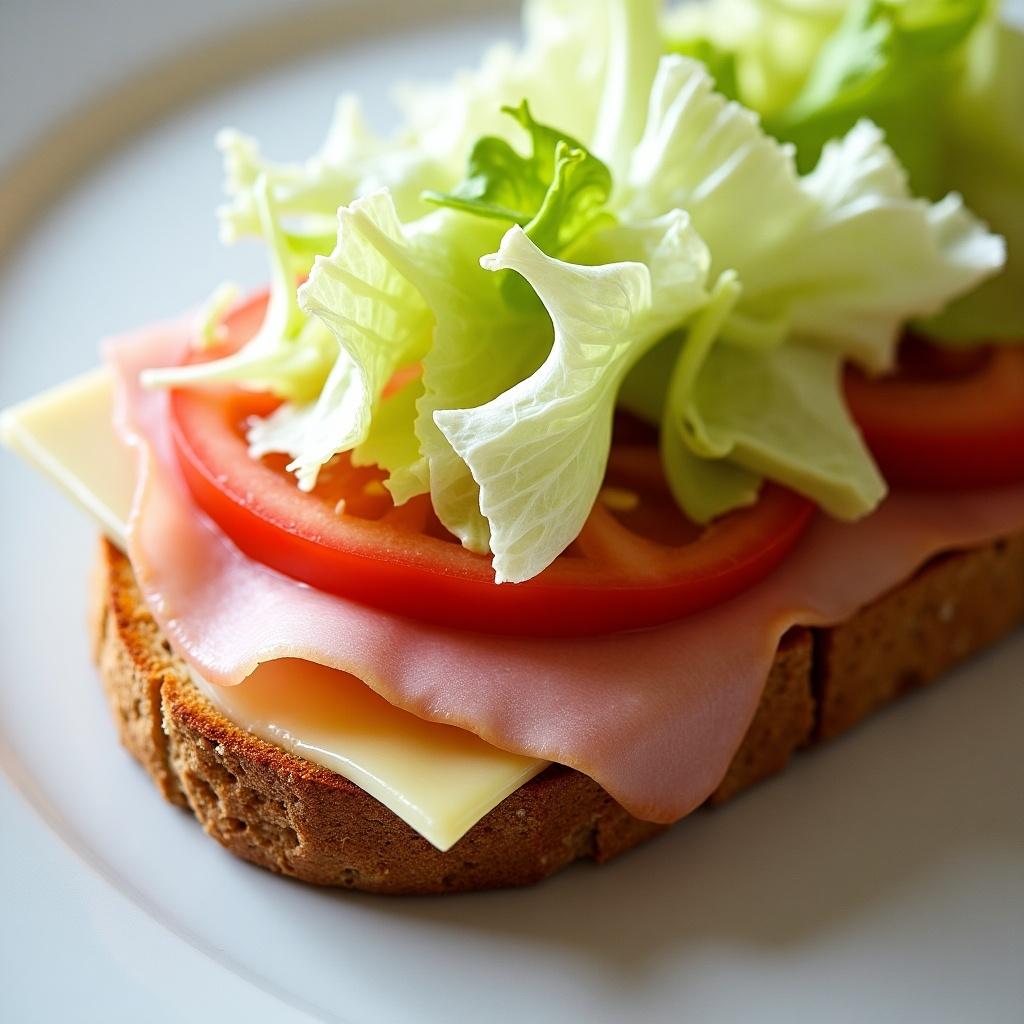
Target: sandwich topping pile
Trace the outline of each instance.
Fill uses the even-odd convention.
[[[447,84],[399,88],[400,129],[382,137],[365,126],[356,97],[343,96],[322,151],[302,164],[275,164],[241,133],[222,133],[229,199],[219,214],[223,238],[261,237],[270,258],[270,288],[246,299],[219,288],[200,318],[164,325],[107,344],[118,392],[117,427],[138,461],[125,544],[142,593],[174,650],[208,683],[233,687],[279,658],[297,658],[293,688],[301,701],[302,663],[353,674],[397,707],[430,721],[456,725],[507,751],[579,768],[640,819],[671,822],[700,804],[720,781],[753,715],[779,640],[790,626],[837,623],[908,577],[933,555],[1024,529],[1024,38],[979,0],[863,0],[850,4],[717,0],[665,10],[654,0],[528,0],[522,48],[501,46]]]

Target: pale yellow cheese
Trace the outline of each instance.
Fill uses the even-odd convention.
[[[394,707],[356,679],[317,666],[286,660],[262,666],[253,677],[237,687],[219,688],[197,678],[197,684],[234,723],[263,738],[342,775],[379,800],[439,849],[447,849],[493,807],[546,767],[547,762],[503,752],[464,730],[425,721]],[[134,481],[133,459],[111,429],[113,383],[108,371],[99,369],[6,411],[0,418],[0,438],[64,490],[90,514],[113,541],[123,546]]]
[[[123,548],[126,523],[134,489],[134,470],[130,454],[118,440],[113,427],[113,380],[109,370],[101,368],[76,378],[0,414],[0,440],[47,476],[92,516],[110,539]]]

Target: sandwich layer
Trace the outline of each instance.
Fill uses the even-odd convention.
[[[225,688],[249,681],[265,663],[291,658],[346,673],[362,682],[391,706],[427,722],[456,727],[511,755],[570,766],[595,781],[636,818],[664,823],[675,822],[705,802],[721,781],[755,713],[781,637],[793,626],[831,626],[843,622],[943,552],[971,548],[1024,529],[1024,481],[1012,486],[936,493],[897,487],[874,513],[849,524],[818,514],[797,546],[768,576],[733,599],[659,627],[580,638],[498,634],[431,625],[304,585],[245,553],[198,508],[176,453],[169,395],[140,387],[146,368],[180,364],[191,344],[192,332],[174,323],[150,328],[107,345],[116,382],[118,433],[134,458],[138,481],[125,533],[127,551],[146,602],[171,645],[205,682]]]
[[[127,559],[109,541],[102,541],[93,594],[95,654],[122,743],[147,770],[166,800],[192,810],[207,832],[233,853],[263,867],[308,882],[399,895],[466,891],[534,883],[581,857],[604,862],[666,828],[631,816],[591,779],[555,764],[498,805],[449,850],[441,853],[392,812],[351,782],[240,729],[221,714],[194,686],[185,663],[175,656],[146,607]],[[907,690],[927,682],[1024,621],[1024,533],[935,559],[911,579],[836,628],[789,631],[779,648],[754,720],[710,802],[718,805],[755,782],[782,769],[798,748],[837,734]]]

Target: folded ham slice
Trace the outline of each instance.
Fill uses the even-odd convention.
[[[267,661],[290,656],[354,674],[393,704],[425,719],[461,726],[503,749],[569,765],[592,777],[635,816],[658,822],[674,821],[702,803],[721,779],[754,714],[779,639],[791,625],[823,625],[841,621],[909,576],[936,552],[976,545],[1024,527],[1024,484],[999,490],[934,494],[895,492],[872,517],[847,525],[819,516],[795,552],[770,577],[730,602],[676,623],[645,631],[579,639],[539,639],[483,635],[424,625],[312,589],[248,558],[195,506],[180,476],[170,442],[167,393],[144,391],[137,382],[141,369],[180,362],[190,339],[188,324],[172,322],[110,343],[105,350],[118,375],[118,432],[137,454],[139,475],[129,523],[128,552],[147,602],[174,648],[206,679],[224,686],[240,683]]]

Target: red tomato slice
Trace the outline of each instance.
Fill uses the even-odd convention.
[[[899,373],[872,380],[853,370],[846,375],[845,388],[848,405],[882,471],[889,482],[936,488],[995,486],[1024,479],[1024,345],[1005,345],[967,353],[950,352],[915,341],[903,348]]]
[[[773,569],[803,534],[815,510],[810,502],[780,487],[768,486],[756,506],[726,515],[703,530],[688,523],[675,506],[663,480],[656,448],[651,444],[616,444],[607,475],[606,500],[598,503],[577,541],[541,575],[523,584],[495,585],[489,558],[466,551],[439,523],[425,494],[398,508],[392,505],[377,468],[354,468],[346,455],[326,466],[313,493],[302,493],[284,469],[287,458],[272,456],[258,462],[249,457],[243,433],[249,416],[267,414],[276,404],[266,397],[236,390],[177,390],[172,397],[172,431],[183,473],[198,504],[247,555],[313,587],[423,621],[482,632],[530,635],[590,635],[655,625],[707,608],[746,589]],[[252,301],[231,317],[228,330],[234,345],[258,322]]]

